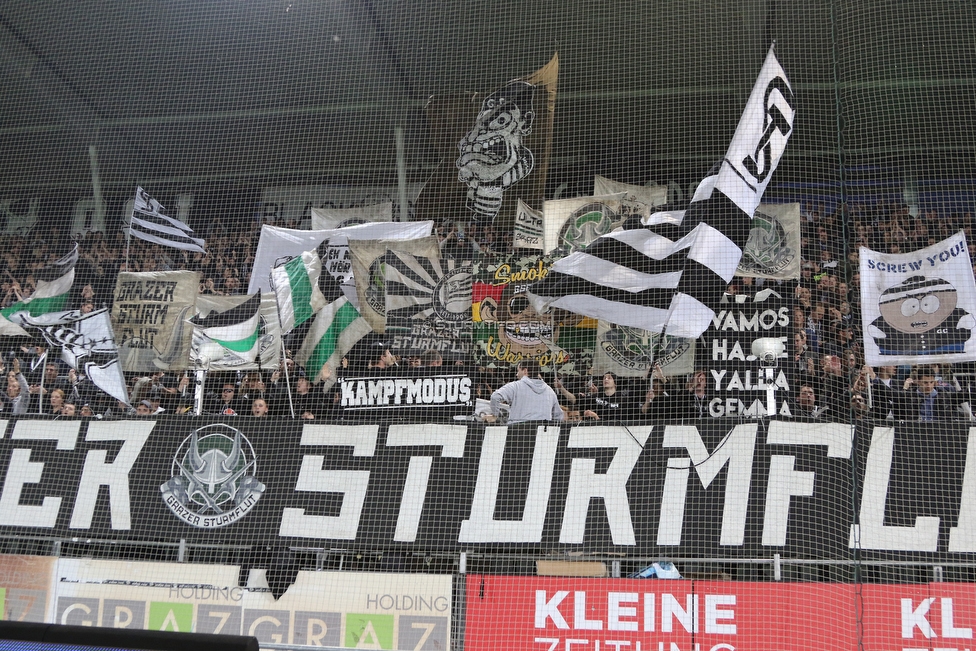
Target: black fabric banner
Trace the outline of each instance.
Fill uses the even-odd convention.
[[[541,423],[501,427],[461,423],[327,424],[250,418],[218,420],[170,416],[156,420],[82,421],[25,418],[1,423],[0,462],[4,475],[0,499],[0,532],[4,535],[236,544],[271,544],[355,549],[472,550],[539,553],[553,550],[700,557],[849,559],[857,552],[860,558],[966,559],[976,553],[976,459],[976,432],[950,423],[896,427],[857,426],[834,423],[717,419],[686,425],[609,424],[548,427]]]

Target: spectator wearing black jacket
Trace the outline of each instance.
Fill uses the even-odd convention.
[[[640,412],[640,403],[629,390],[618,388],[618,378],[614,373],[608,372],[602,376],[602,388],[592,392],[577,402],[583,420],[593,419],[598,420],[623,420],[634,419]]]
[[[921,366],[916,368],[915,377],[909,376],[905,381],[901,399],[896,402],[896,420],[929,422],[955,420],[962,417],[958,410],[967,397],[965,393],[952,390],[948,388],[938,388],[935,370],[930,366]]]
[[[683,420],[709,418],[708,404],[711,399],[707,392],[707,375],[704,370],[698,369],[688,379],[685,390],[677,393],[672,399],[672,418]]]

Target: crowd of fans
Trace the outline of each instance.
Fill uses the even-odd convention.
[[[963,229],[971,242],[974,219],[970,212],[946,215],[927,209],[914,216],[904,204],[880,202],[837,207],[803,206],[800,280],[775,283],[778,293],[793,296],[791,358],[787,366],[792,389],[785,400],[792,417],[846,421],[863,419],[926,420],[971,419],[969,379],[976,374],[974,364],[909,366],[870,368],[864,364],[859,295],[858,246],[895,254],[931,245]],[[16,348],[7,347],[0,365],[8,378],[6,396],[0,398],[3,412],[60,415],[152,415],[162,413],[194,413],[195,378],[190,372],[128,375],[131,407],[111,400],[44,346],[18,342]],[[201,294],[240,294],[246,291],[260,231],[260,223],[251,223],[236,231],[210,232],[206,254],[181,252],[117,234],[91,232],[79,240],[79,259],[69,308],[87,311],[110,306],[118,272],[190,269],[201,272]],[[685,377],[666,377],[657,366],[647,377],[542,375],[555,392],[568,420],[708,419],[714,394],[708,374],[701,369]],[[202,413],[230,416],[289,416],[319,419],[341,417],[336,388],[324,391],[293,362],[290,351],[280,368],[208,377]],[[477,366],[473,359],[443,359],[433,351],[420,351],[399,359],[373,339],[353,352],[333,374],[364,374],[441,372],[433,367],[449,364],[474,378],[474,398],[489,400],[493,391],[513,379],[514,370]],[[7,236],[0,238],[1,309],[33,294],[40,271],[63,255],[70,244],[51,242],[38,237]],[[488,226],[442,223],[435,228],[444,254],[459,258],[509,250],[511,239]],[[730,293],[751,293],[764,281],[738,277],[729,288]]]

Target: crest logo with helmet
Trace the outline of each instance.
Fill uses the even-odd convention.
[[[265,485],[256,479],[257,465],[253,447],[240,430],[225,424],[213,424],[199,428],[181,442],[173,459],[171,478],[160,486],[164,502],[177,517],[195,528],[212,529],[230,525],[244,517],[255,505],[265,490]]]

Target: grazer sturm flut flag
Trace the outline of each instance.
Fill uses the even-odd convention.
[[[129,232],[131,236],[150,242],[165,246],[183,250],[205,253],[205,240],[191,236],[193,232],[189,226],[178,219],[168,216],[164,207],[157,201],[151,197],[141,187],[137,187],[133,209],[130,221]]]
[[[271,283],[277,301],[282,334],[286,334],[309,319],[319,310],[325,306],[326,301],[318,285],[321,272],[321,261],[316,251],[306,251],[283,264],[274,267],[271,272]]]
[[[920,250],[898,254],[883,254],[863,247],[859,249],[861,288],[861,305],[865,360],[870,366],[967,362],[976,360],[976,287],[964,230],[945,240]]]
[[[13,321],[13,314],[24,313],[31,316],[37,316],[48,313],[63,311],[67,303],[68,297],[72,287],[75,275],[75,268],[78,258],[78,247],[76,243],[70,252],[58,260],[48,265],[36,273],[37,283],[35,291],[32,295],[1,310],[0,314],[6,319]]]
[[[613,232],[601,237],[585,248],[555,262],[547,278],[530,286],[527,294],[537,310],[557,308],[618,324],[679,337],[694,338],[706,330],[714,315],[714,310],[735,274],[750,230],[751,220],[772,174],[782,156],[795,118],[794,97],[785,73],[770,49],[726,154],[715,172],[702,181],[681,220],[656,219],[657,212],[641,222],[641,226]]]
[[[221,359],[228,354],[237,357],[246,362],[253,362],[258,354],[260,347],[261,325],[261,293],[256,293],[241,304],[221,312],[211,312],[205,317],[198,315],[189,320],[194,326],[194,339],[199,335],[202,339],[198,347],[194,341],[194,348],[198,354],[198,358]]]

